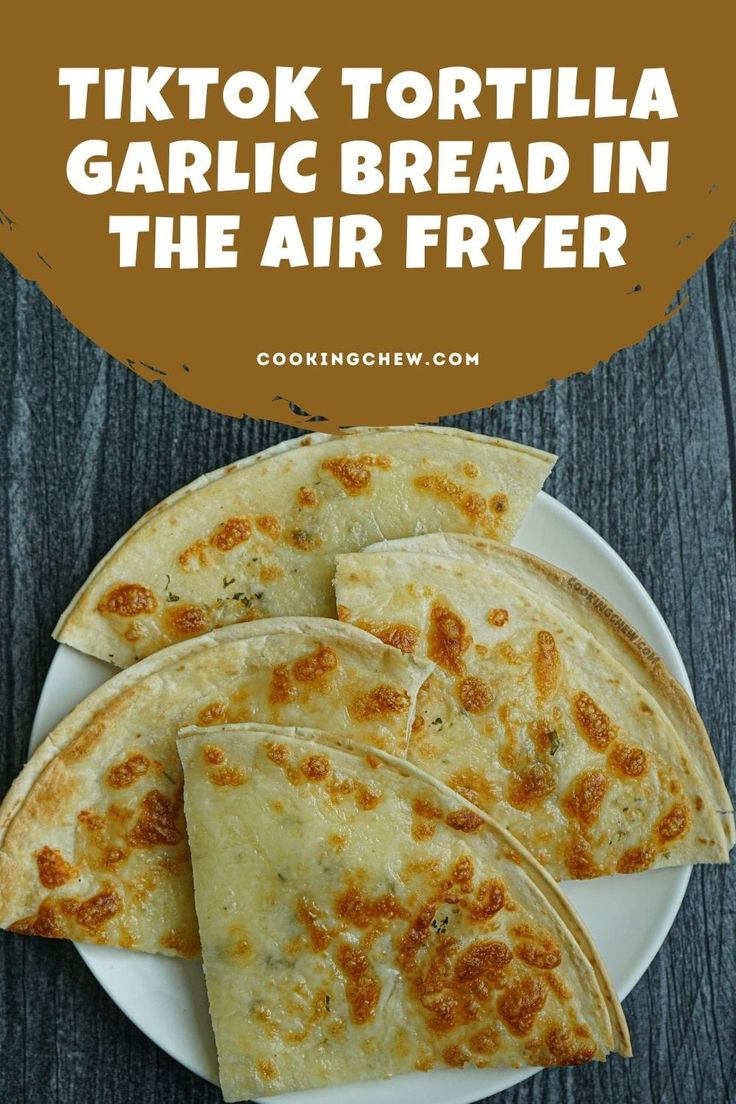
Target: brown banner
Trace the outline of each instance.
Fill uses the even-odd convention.
[[[377,2],[361,7],[328,3],[209,4],[194,17],[187,9],[134,1],[117,10],[75,0],[44,9],[16,3],[6,15],[0,76],[4,107],[0,180],[0,248],[83,332],[141,375],[214,410],[304,424],[303,410],[334,425],[420,421],[522,395],[592,366],[661,323],[681,284],[726,237],[736,210],[736,166],[731,139],[734,5],[718,4],[679,20],[671,6],[625,2],[607,10],[584,3],[499,5]],[[389,143],[411,141],[426,146],[428,191],[345,195],[340,189],[340,143],[366,141],[380,146],[382,172],[389,176]],[[638,141],[654,163],[653,143],[668,143],[667,190],[618,194],[630,182],[621,143]],[[132,66],[174,68],[160,91],[171,118],[131,121]],[[198,141],[214,155],[203,192],[169,193],[168,186],[180,179],[171,142]],[[261,261],[274,219],[296,215],[307,264],[267,268]],[[529,143],[561,146],[569,159],[569,174],[558,189],[530,195]],[[379,265],[340,267],[339,242],[348,261],[352,214],[380,227]],[[155,164],[146,170],[149,182],[160,172],[163,191],[118,191],[129,143],[151,143]],[[279,122],[276,115],[301,102],[297,86],[276,88],[276,67],[319,67],[305,94],[319,118]],[[368,119],[351,119],[351,89],[342,84],[343,67],[380,67]],[[664,66],[678,115],[662,109],[640,119],[642,70]],[[387,106],[387,86],[397,74],[413,70],[418,111],[427,92],[428,109],[415,119],[401,118]],[[136,267],[120,267],[120,235],[110,232],[110,216],[147,216],[150,228],[139,236]],[[86,118],[70,118],[70,88],[59,83],[59,68],[98,68],[100,81],[88,86]],[[462,66],[468,96],[478,74],[477,117],[445,119],[454,85],[438,71]],[[465,167],[444,163],[443,178],[467,176],[469,192],[438,194],[440,142],[472,142]],[[317,154],[296,167],[317,174],[316,190],[296,195],[280,179],[294,180],[294,166],[280,157],[295,142],[317,142]],[[81,142],[108,142],[107,153],[70,169],[82,183],[96,171],[100,194],[79,194],[67,177],[67,158]],[[596,248],[597,215],[626,226],[619,267]],[[217,69],[207,88],[206,118],[191,118],[190,88],[185,67]],[[593,193],[593,143],[612,143],[612,192]],[[154,267],[157,248],[166,259],[167,237],[190,234],[189,255],[198,267]],[[415,251],[426,267],[406,268],[407,218],[439,216],[436,244],[413,221]],[[481,190],[495,166],[483,163],[489,145],[508,188],[514,172],[499,144],[509,143],[522,190]],[[488,229],[482,264],[446,267],[462,258],[462,234],[481,234]],[[510,119],[499,87],[487,70],[521,68]],[[535,218],[516,270],[502,229]],[[232,186],[234,171],[251,173],[249,190],[218,191],[218,173]],[[260,99],[266,105],[256,118],[239,118],[227,107]],[[544,101],[544,69],[551,69],[549,118],[532,118]],[[268,176],[268,143],[275,143],[273,190],[254,191]],[[227,250],[236,250],[235,267],[203,267]],[[218,215],[240,219],[230,239],[223,224],[205,220]],[[239,86],[228,78],[245,71],[259,75]],[[608,103],[609,117],[595,118],[596,101]],[[612,87],[595,70],[613,67]],[[391,86],[395,104],[401,94],[401,78]],[[568,114],[558,118],[558,93]]]

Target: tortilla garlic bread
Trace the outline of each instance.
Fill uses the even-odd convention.
[[[729,849],[736,840],[732,799],[727,790],[706,729],[692,700],[651,647],[604,598],[578,579],[554,565],[518,548],[503,545],[496,541],[462,534],[437,533],[381,542],[364,549],[368,552],[374,551],[427,553],[463,560],[487,568],[496,568],[507,578],[513,579],[533,592],[540,599],[564,610],[597,640],[657,702],[698,763],[705,776],[722,823],[723,830]]]
[[[328,619],[284,619],[230,626],[166,650],[115,676],[81,703],[41,744],[0,805],[0,925],[13,931],[189,957],[198,955],[199,947],[181,794],[182,774],[175,740],[182,724],[208,725],[237,720],[320,726],[404,754],[418,689],[431,667],[378,642],[368,634]],[[238,783],[238,777],[224,768],[213,776],[223,789]]]
[[[655,866],[727,861],[733,839],[733,811],[708,740],[692,709],[685,709],[669,681],[633,647],[626,654],[626,666],[581,625],[587,622],[563,577],[522,553],[486,548],[482,562],[392,548],[337,557],[336,591],[340,616],[408,652],[432,658],[438,665],[420,692],[408,758],[454,788],[505,825],[556,878],[589,878],[604,874],[637,872]],[[545,586],[536,585],[535,574],[546,576]]]
[[[553,456],[519,444],[438,426],[351,430],[338,437],[316,434],[291,440],[196,480],[152,509],[118,543],[100,563],[60,619],[54,634],[58,640],[122,667],[167,645],[229,623],[282,615],[335,615],[332,581],[335,553],[356,550],[373,541],[437,530],[455,530],[510,541],[555,461]]]
[[[381,752],[295,738],[296,732],[262,733],[254,726],[184,731],[178,744],[185,775],[185,810],[193,863],[196,905],[224,1098],[230,1101],[441,1066],[565,1065],[603,1059],[612,1049],[630,1055],[627,1027],[609,980],[585,929],[558,888],[510,835],[458,795],[413,766]],[[216,773],[224,769],[238,774],[238,786],[218,786]]]

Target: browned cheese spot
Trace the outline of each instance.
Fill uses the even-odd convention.
[[[366,492],[371,484],[371,468],[388,469],[393,465],[389,456],[364,455],[359,457],[337,457],[323,462],[321,466],[338,480],[349,495],[354,496]]]
[[[258,529],[273,540],[277,540],[281,533],[281,524],[276,516],[268,515],[263,515],[256,518],[256,524]]]
[[[314,683],[320,681],[338,668],[338,658],[334,650],[326,646],[321,645],[312,653],[297,660],[293,666],[293,672],[296,680],[303,683]]]
[[[488,682],[478,677],[472,676],[460,680],[458,691],[461,704],[468,713],[477,714],[486,710],[491,704],[493,700],[493,692]]]
[[[467,477],[472,479],[477,477],[479,473],[479,469],[474,463],[470,462],[465,462],[462,467],[463,472]]]
[[[207,545],[205,541],[200,539],[189,546],[179,555],[178,560],[181,567],[189,571],[195,563],[201,568],[209,567],[210,559],[207,552]]]
[[[46,846],[35,854],[38,871],[39,880],[44,887],[48,889],[57,888],[72,879],[77,872],[74,866],[65,860],[58,850]]]
[[[498,516],[505,511],[507,504],[506,495],[495,495],[488,501],[479,493],[465,489],[445,475],[420,475],[413,480],[418,489],[452,502],[459,511],[476,527],[481,527],[491,533],[495,531]]]
[[[273,705],[284,704],[292,700],[296,697],[296,689],[292,683],[289,671],[287,665],[283,664],[275,667],[272,676],[269,692],[269,703]]]
[[[415,820],[412,825],[412,838],[419,842],[432,838],[434,836],[436,828],[433,822],[425,820]]]
[[[448,887],[459,886],[467,893],[472,889],[474,874],[474,864],[472,856],[468,854],[463,854],[456,861],[451,871],[447,884]]]
[[[498,913],[504,906],[506,902],[504,885],[496,880],[489,880],[480,883],[476,891],[476,897],[470,908],[471,916],[477,920],[486,920]]]
[[[432,802],[424,798],[416,798],[413,802],[412,807],[417,816],[429,819],[442,819],[443,813],[441,809],[431,803]]]
[[[595,1056],[595,1047],[590,1044],[580,1044],[567,1027],[560,1025],[551,1027],[545,1034],[544,1040],[553,1060],[548,1064],[558,1066],[579,1065],[591,1061]]]
[[[220,723],[223,721],[227,714],[227,706],[224,702],[216,701],[202,708],[197,717],[197,725],[204,727]]]
[[[84,759],[90,752],[101,740],[105,734],[106,728],[104,723],[98,720],[92,722],[85,727],[79,735],[62,753],[65,758],[76,759]]]
[[[52,903],[41,903],[35,915],[20,919],[11,924],[8,930],[16,933],[51,938],[64,938],[66,933],[59,917],[57,909]]]
[[[247,777],[245,773],[239,766],[233,765],[223,765],[211,771],[208,777],[212,783],[219,786],[239,786],[243,784],[247,781]]]
[[[509,620],[509,614],[507,610],[503,608],[492,608],[487,615],[487,623],[493,627],[502,628]]]
[[[121,911],[122,902],[118,894],[112,886],[106,885],[101,892],[80,903],[74,910],[74,915],[78,924],[90,932],[95,933]]]
[[[579,692],[573,701],[574,715],[582,735],[592,748],[603,752],[615,737],[617,730],[608,717],[586,692]]]
[[[602,802],[608,788],[609,782],[605,774],[600,770],[594,769],[578,774],[563,800],[563,808],[566,815],[578,821],[583,828],[590,828],[599,817]]]
[[[338,965],[346,978],[346,995],[352,1021],[357,1025],[361,1025],[371,1020],[375,1013],[380,995],[381,988],[377,977],[373,971],[364,952],[360,949],[344,942],[339,948],[336,956]]]
[[[208,540],[211,545],[224,552],[229,551],[248,540],[251,536],[252,526],[249,517],[235,516],[228,519],[216,528]]]
[[[404,623],[386,623],[376,624],[360,621],[358,627],[370,633],[386,644],[407,654],[414,653],[420,637],[420,631],[414,627]],[[338,607],[338,615],[341,620],[350,620],[348,607]],[[341,616],[342,610],[346,616]]]
[[[449,672],[459,675],[464,673],[464,665],[463,656],[470,646],[472,640],[465,623],[459,615],[450,609],[438,603],[434,603],[431,609],[431,622],[428,637],[428,657]]]
[[[257,1063],[257,1071],[262,1080],[267,1081],[274,1081],[279,1075],[277,1065],[270,1059],[267,1059],[261,1060]]]
[[[205,632],[209,625],[207,614],[205,610],[198,606],[186,604],[167,609],[165,616],[166,622],[171,633],[180,637],[194,636]]]
[[[475,1052],[484,1055],[489,1055],[497,1049],[499,1040],[497,1035],[493,1030],[488,1029],[475,1033],[469,1040],[470,1045]]]
[[[321,922],[322,915],[316,905],[303,897],[297,904],[297,914],[300,922],[306,927],[312,949],[316,952],[324,950],[333,938]]]
[[[387,685],[379,685],[371,690],[354,698],[350,705],[350,714],[359,721],[367,721],[382,717],[401,714],[408,710],[410,703],[410,697],[407,691]]]
[[[561,661],[553,634],[547,631],[539,631],[537,635],[533,659],[534,672],[537,691],[541,698],[549,698],[556,690],[559,682],[561,667]]]
[[[331,767],[328,758],[323,755],[316,754],[305,757],[300,764],[301,771],[305,778],[311,781],[322,781],[331,773]]]
[[[480,772],[471,768],[466,768],[453,774],[448,780],[448,785],[467,800],[485,809],[492,801],[494,794],[491,782]]]
[[[198,938],[193,934],[181,929],[174,929],[162,938],[161,943],[162,947],[173,951],[179,956],[183,958],[195,958],[199,956],[200,950]]]
[[[525,976],[520,981],[506,989],[501,995],[497,1004],[498,1013],[508,1029],[514,1036],[524,1037],[532,1031],[536,1018],[546,1002],[548,988],[538,976]]]
[[[456,959],[454,970],[455,980],[462,982],[467,982],[489,972],[504,968],[512,961],[513,955],[509,947],[504,942],[496,940],[479,940],[469,945]]]
[[[685,835],[690,828],[690,816],[687,807],[681,803],[677,803],[657,822],[656,831],[660,841],[666,844]]]
[[[335,904],[336,914],[343,920],[361,929],[367,928],[390,920],[405,915],[405,911],[393,895],[387,894],[375,897],[368,896],[356,887],[350,887],[337,897]]]
[[[313,507],[317,505],[318,501],[318,497],[314,489],[307,487],[301,487],[298,493],[298,505],[302,507]]]
[[[281,766],[288,761],[288,753],[287,749],[284,745],[270,743],[266,745],[267,757],[274,763]]]
[[[128,837],[132,846],[142,848],[162,846],[173,846],[181,841],[183,834],[178,822],[179,803],[174,803],[158,790],[152,790],[142,799],[140,816]]]
[[[508,782],[508,800],[516,808],[520,810],[532,809],[555,792],[555,776],[552,767],[545,763],[534,763],[525,771],[516,775]]]
[[[443,1054],[443,1058],[447,1065],[454,1068],[462,1068],[472,1057],[466,1049],[460,1045],[454,1044],[444,1049]]]
[[[225,754],[223,749],[216,745],[208,744],[203,747],[203,756],[206,762],[211,765],[217,765],[222,764],[225,760]]]
[[[649,868],[653,863],[656,856],[653,848],[647,844],[632,848],[623,853],[618,862],[616,869],[621,873],[635,873]]]
[[[376,807],[380,802],[382,798],[382,793],[378,788],[371,784],[364,784],[357,787],[356,802],[364,810],[368,811]]]
[[[127,852],[123,849],[116,846],[109,846],[104,849],[102,857],[102,864],[106,869],[113,870],[123,862],[127,857]]]
[[[121,617],[128,618],[153,614],[158,604],[155,595],[146,587],[140,584],[132,583],[118,585],[107,594],[97,607],[99,612],[114,614]]]
[[[82,810],[78,815],[78,820],[89,830],[95,832],[103,828],[105,823],[104,818],[88,810]]]
[[[276,564],[266,564],[262,563],[259,570],[259,576],[261,581],[265,583],[274,581],[283,576],[283,570]]]
[[[545,931],[524,923],[515,926],[512,930],[512,935],[521,941],[514,945],[514,953],[530,967],[543,970],[553,970],[559,967],[562,961],[562,954],[561,949]]]
[[[602,872],[595,862],[588,842],[582,835],[575,835],[566,848],[565,857],[566,866],[572,878],[577,879],[588,879],[601,876]]]
[[[609,761],[612,767],[621,775],[628,777],[639,777],[648,771],[648,756],[644,749],[634,746],[630,746],[616,741],[609,752]]]
[[[132,785],[140,778],[146,774],[150,766],[150,761],[145,755],[137,753],[128,757],[124,762],[117,764],[109,769],[106,776],[106,780],[109,786],[116,789],[126,788]]]
[[[465,833],[473,833],[478,831],[482,826],[484,822],[482,817],[478,814],[471,810],[466,808],[463,808],[449,812],[445,818],[445,823],[450,827],[458,831]]]

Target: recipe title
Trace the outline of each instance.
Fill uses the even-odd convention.
[[[104,69],[85,67],[59,68],[59,85],[68,89],[68,120],[162,123],[177,118],[202,122],[210,109],[244,123],[256,120],[302,129],[294,141],[194,140],[130,141],[111,155],[111,143],[103,137],[85,137],[68,154],[65,173],[70,186],[82,195],[241,193],[308,196],[336,179],[344,196],[457,196],[457,213],[433,213],[429,198],[403,220],[402,253],[406,269],[421,269],[438,263],[450,269],[497,265],[507,270],[522,269],[532,241],[545,269],[618,267],[625,264],[626,223],[615,214],[566,212],[495,218],[463,210],[461,196],[483,196],[552,194],[563,189],[571,174],[571,155],[562,142],[542,140],[519,143],[499,136],[517,121],[596,119],[667,120],[677,118],[677,109],[665,68],[643,68],[630,88],[620,87],[615,67],[597,67],[580,74],[577,67],[539,68],[501,67],[478,70],[462,66],[444,67],[430,74],[409,70],[388,75],[376,67],[347,67],[340,71],[341,102],[331,102],[331,114],[358,122],[387,117],[406,123],[427,119],[441,124],[482,119],[499,135],[427,142],[411,136],[384,142],[362,137],[331,144],[309,137],[309,126],[321,118],[314,104],[324,74],[319,67],[277,67],[269,74],[246,70],[223,75],[218,68],[157,66]],[[238,268],[239,238],[248,224],[248,205],[233,213],[167,214],[112,212],[106,226],[114,241],[121,269],[146,264],[158,269]],[[260,267],[371,268],[383,264],[384,226],[365,198],[354,213],[309,215],[283,212],[273,217],[257,250]],[[669,141],[628,139],[590,142],[584,172],[594,196],[663,193],[668,183]]]

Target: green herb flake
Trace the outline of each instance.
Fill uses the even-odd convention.
[[[171,603],[176,602],[180,600],[179,596],[169,591],[167,595],[167,601]]]
[[[235,577],[228,579],[226,575],[223,579],[223,588],[227,588],[235,582]]]
[[[431,722],[433,726],[438,726],[443,724],[443,718],[441,717],[437,717]]]
[[[561,746],[561,742],[557,734],[556,730],[552,730],[549,734],[550,753],[553,757]]]

